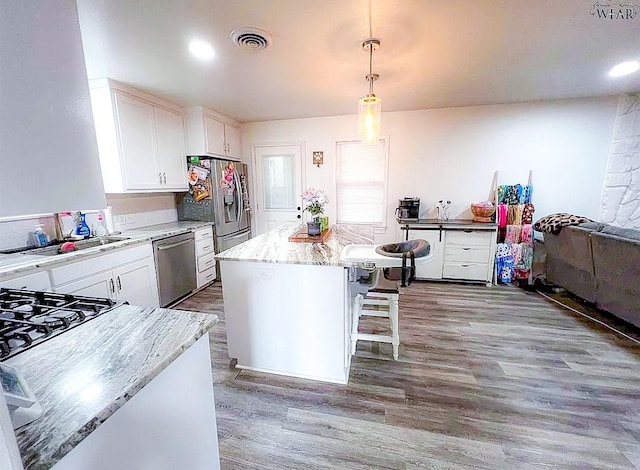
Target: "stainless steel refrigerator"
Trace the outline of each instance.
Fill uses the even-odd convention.
[[[214,240],[216,253],[222,252],[251,238],[251,209],[248,190],[248,177],[247,166],[243,163],[206,156],[187,156],[188,166],[189,192],[182,194],[178,197],[178,220],[203,221],[213,222],[214,226]]]

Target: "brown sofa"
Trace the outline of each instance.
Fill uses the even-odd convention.
[[[595,222],[565,227],[557,234],[544,233],[544,242],[547,255],[546,273],[547,280],[557,285],[636,326],[640,327],[640,230],[626,229]]]

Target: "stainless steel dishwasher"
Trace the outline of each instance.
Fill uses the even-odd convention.
[[[167,306],[177,299],[191,292],[197,287],[196,276],[195,249],[195,241],[193,232],[169,237],[154,241],[153,245],[159,292],[161,306]]]

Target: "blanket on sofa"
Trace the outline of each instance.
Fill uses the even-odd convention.
[[[549,233],[557,233],[565,226],[576,225],[587,222],[593,222],[592,220],[582,216],[579,216],[566,213],[557,213],[540,218],[533,226],[534,230]]]

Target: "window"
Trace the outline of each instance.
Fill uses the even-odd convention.
[[[338,141],[336,145],[337,164],[336,176],[337,223],[371,224],[384,227],[386,223],[387,162],[388,144],[387,138],[381,138],[377,144],[369,145],[360,143],[360,141]]]
[[[294,160],[292,155],[264,155],[262,158],[262,167],[264,198],[264,210],[294,210],[297,200],[292,176],[293,172]]]

